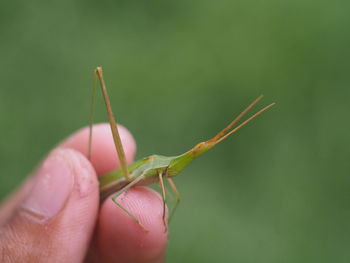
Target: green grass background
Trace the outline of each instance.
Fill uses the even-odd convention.
[[[350,2],[345,0],[325,1],[296,0],[292,1],[262,0],[210,1],[189,0],[167,1],[154,0],[54,1],[14,1],[0,2],[0,168],[0,197],[3,198],[17,186],[55,144],[77,129],[87,124],[92,80],[92,71],[98,64],[103,66],[114,110],[120,120],[134,135],[138,143],[137,157],[153,154],[173,155],[181,153],[195,144],[212,136],[258,95],[265,94],[264,105],[274,101],[278,104],[270,111],[194,163],[176,179],[183,200],[171,226],[167,262],[339,262],[350,262],[350,193],[349,160],[350,130],[349,111],[350,87]],[[98,122],[107,120],[100,95],[96,116]]]

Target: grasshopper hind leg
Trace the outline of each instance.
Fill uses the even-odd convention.
[[[95,71],[95,78],[97,77],[100,83],[100,86],[105,103],[106,108],[108,117],[115,146],[123,173],[124,177],[130,182],[131,181],[131,177],[129,172],[127,163],[124,149],[121,140],[117,126],[117,122],[112,110],[110,99],[108,94],[103,76],[102,67],[97,67]],[[93,98],[92,109],[94,106],[95,90],[95,86],[96,80],[94,80]],[[88,140],[91,140],[92,128],[92,119],[93,115],[91,115],[90,128],[90,139]],[[91,147],[90,146],[89,151],[91,151]]]

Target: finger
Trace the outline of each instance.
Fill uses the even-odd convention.
[[[102,175],[119,167],[119,162],[108,123],[102,123],[93,126],[93,150],[92,161],[95,165],[94,166],[98,174]],[[31,188],[32,182],[32,177],[29,177],[19,188],[0,205],[0,225],[6,221],[10,217],[14,210],[23,200],[24,196],[28,194],[28,192]],[[85,127],[64,140],[60,145],[60,147],[71,148],[76,150],[87,156],[89,132],[89,128]],[[136,149],[135,141],[129,131],[123,126],[118,127],[122,139],[126,155],[127,161],[132,162]]]
[[[93,125],[92,144],[92,152],[91,161],[98,175],[102,175],[114,170],[118,169],[120,166],[118,156],[115,148],[111,131],[109,124],[105,123]],[[61,147],[65,147],[74,149],[80,152],[86,156],[88,155],[89,129],[87,126],[72,135],[67,139],[60,144]],[[128,163],[132,162],[136,151],[136,144],[131,134],[125,127],[118,125],[118,128],[122,142],[126,157]]]
[[[118,200],[138,218],[140,218],[141,222],[150,231],[146,233],[127,215],[120,209],[109,199],[104,202],[100,210],[99,217],[90,256],[88,262],[155,262],[162,260],[167,240],[167,236],[164,230],[164,226],[162,218],[163,206],[160,196],[155,192],[146,188],[138,188],[127,191],[125,199],[122,194]],[[109,172],[119,167],[119,162],[110,129],[109,124],[99,124],[93,126],[92,162],[99,175]],[[62,143],[61,147],[70,147],[79,151],[87,156],[87,145],[89,133],[88,128],[83,128]],[[118,126],[127,159],[130,163],[132,161],[136,150],[136,144],[132,136],[124,126]]]
[[[24,199],[27,196],[33,185],[33,180],[31,177],[27,178],[25,182],[8,197],[4,200],[2,204],[0,204],[0,226],[4,224],[7,220],[9,220],[12,215],[15,211],[16,208]]]
[[[85,157],[78,152],[68,149],[55,149],[46,159],[35,174],[33,186],[28,195],[5,225],[0,227],[0,262],[80,262],[84,259],[94,227],[99,203],[98,194],[98,186],[95,171]]]
[[[119,196],[118,202],[131,212],[144,225],[148,232],[143,229],[129,216],[115,205],[110,198],[105,201],[101,207],[99,217],[95,239],[94,250],[91,262],[121,262],[125,263],[152,262],[162,262],[164,257],[167,240],[167,235],[162,216],[163,214],[163,205],[161,196],[156,192],[148,188],[140,187],[135,187]]]

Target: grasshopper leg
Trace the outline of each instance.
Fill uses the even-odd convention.
[[[148,231],[144,226],[129,210],[124,207],[116,200],[118,196],[129,189],[134,186],[140,181],[143,179],[144,179],[144,173],[137,177],[136,179],[129,183],[117,192],[112,196],[112,201],[120,208],[137,223],[144,231],[148,232]]]
[[[113,138],[115,146],[123,173],[124,177],[130,182],[132,180],[129,172],[127,163],[124,149],[121,140],[117,126],[117,122],[112,110],[111,103],[110,105],[110,100],[106,87],[103,76],[102,67],[97,67],[95,71],[95,73],[100,82],[100,87],[103,95],[110,125]],[[90,123],[90,125],[90,135],[92,127]],[[91,134],[89,139],[90,141],[91,139]],[[91,148],[89,148],[89,151],[91,151]],[[94,87],[94,92],[95,92],[95,88]],[[94,95],[95,93],[93,93],[93,97]],[[91,105],[94,106],[94,104]]]
[[[163,208],[163,215],[162,217],[165,229],[165,232],[167,232],[167,228],[166,215],[166,192],[163,179],[163,173],[161,172],[158,173],[159,179],[159,181],[162,192]]]
[[[172,190],[175,195],[176,201],[175,205],[172,209],[170,213],[169,220],[169,224],[174,214],[176,209],[178,206],[180,202],[180,194],[175,185],[175,184],[171,178],[167,177],[168,182]]]

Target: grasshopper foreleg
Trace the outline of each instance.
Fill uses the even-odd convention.
[[[162,217],[165,229],[165,232],[167,232],[167,228],[166,215],[166,192],[163,179],[163,174],[164,173],[160,172],[158,174],[160,186],[162,191],[163,208],[163,215]]]
[[[168,177],[167,178],[168,182],[171,188],[173,193],[174,193],[176,200],[176,202],[170,213],[169,220],[168,220],[170,224],[170,222],[174,214],[176,209],[178,206],[180,202],[180,194],[176,187],[174,182],[173,182],[172,178]]]

